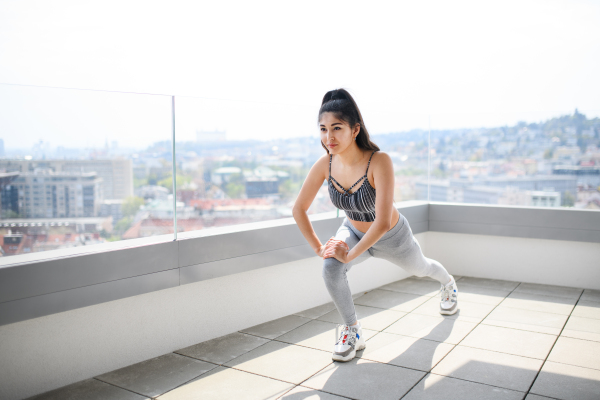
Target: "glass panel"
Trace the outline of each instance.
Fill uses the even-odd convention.
[[[222,100],[177,96],[175,100],[176,128],[177,203],[177,230],[181,232],[260,221],[291,217],[293,205],[303,182],[311,166],[326,151],[321,147],[316,119],[318,108],[302,106]],[[309,210],[309,214],[335,211],[327,193],[325,181]]]
[[[600,210],[600,118],[587,117],[584,112],[576,111],[572,114],[558,115],[540,114],[504,115],[462,114],[432,116],[432,146],[431,185],[432,201],[541,207],[569,207]],[[489,125],[484,128],[467,128],[478,123]],[[443,128],[454,125],[466,128]]]
[[[169,96],[140,95],[109,92],[2,85],[0,93],[0,131],[2,135],[0,142],[0,245],[4,256],[8,256],[94,245],[128,239],[173,233],[173,213],[169,201],[172,192],[169,188],[172,155],[171,136],[171,105]],[[173,240],[171,234],[164,240]]]

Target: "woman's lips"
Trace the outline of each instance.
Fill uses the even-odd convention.
[[[328,147],[332,148],[336,146],[336,144],[329,144]]]

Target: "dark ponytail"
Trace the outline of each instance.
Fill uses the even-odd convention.
[[[322,114],[326,112],[330,112],[334,114],[336,118],[348,123],[352,130],[358,122],[360,125],[360,130],[356,140],[358,147],[367,150],[379,151],[380,149],[376,144],[371,141],[358,106],[348,91],[344,89],[336,89],[327,92],[323,98],[317,119],[320,120]],[[329,153],[327,147],[321,142],[323,148]]]

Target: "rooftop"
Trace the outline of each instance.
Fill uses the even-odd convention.
[[[151,398],[166,399],[378,399],[520,399],[532,400],[555,399],[597,399],[600,389],[600,291],[511,281],[455,276],[459,291],[459,312],[451,317],[438,314],[438,283],[428,278],[411,277],[354,295],[357,313],[362,324],[368,347],[349,363],[332,362],[331,357],[336,327],[342,321],[333,304],[329,303],[188,347],[32,397],[40,400],[76,398],[117,400]]]

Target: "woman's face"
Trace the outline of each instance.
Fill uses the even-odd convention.
[[[354,138],[357,136],[360,130],[360,126],[358,123],[353,131],[346,122],[336,118],[334,114],[330,112],[324,112],[321,116],[319,123],[321,135],[321,141],[327,148],[331,154],[341,153],[355,142]]]

